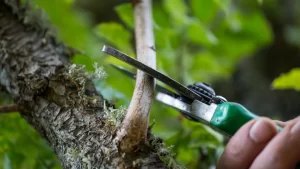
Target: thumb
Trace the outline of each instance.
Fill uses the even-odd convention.
[[[225,150],[220,159],[217,166],[217,169],[248,169],[256,157],[263,149],[271,139],[275,136],[277,132],[275,124],[269,119],[265,118],[258,118],[247,123],[242,127],[238,131],[231,139],[225,149]]]

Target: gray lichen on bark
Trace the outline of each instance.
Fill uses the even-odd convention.
[[[106,104],[102,96],[97,93],[91,81],[86,75],[83,69],[73,66],[69,63],[69,59],[73,56],[68,47],[56,41],[56,39],[48,34],[46,29],[37,25],[33,25],[28,21],[24,22],[26,9],[21,6],[18,0],[0,0],[0,84],[10,95],[19,106],[22,107],[21,115],[37,130],[53,149],[61,162],[63,168],[72,168],[77,169],[90,168],[166,168],[166,165],[159,159],[158,148],[150,144],[156,140],[153,136],[149,137],[148,144],[141,144],[135,152],[120,153],[117,143],[113,141],[117,130],[116,126],[109,124],[104,116],[104,104]],[[105,106],[112,106],[108,104]]]

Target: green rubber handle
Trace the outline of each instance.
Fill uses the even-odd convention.
[[[252,113],[243,106],[237,103],[229,102],[225,102],[223,103],[218,105],[210,122],[211,125],[218,130],[230,136],[234,135],[239,128],[249,121],[253,119],[258,117],[258,116]]]

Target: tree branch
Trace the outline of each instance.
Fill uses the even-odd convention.
[[[0,106],[0,114],[2,114],[14,112],[18,112],[19,110],[19,108],[17,104],[10,104],[8,105],[4,105]]]
[[[86,72],[79,66],[70,64],[69,59],[73,55],[63,43],[58,43],[56,39],[48,33],[46,28],[32,21],[28,14],[28,9],[21,5],[20,0],[0,0],[0,84],[22,109],[21,115],[30,124],[34,127],[53,149],[60,161],[64,169],[79,169],[88,168],[92,169],[105,168],[167,168],[164,162],[160,159],[163,155],[159,155],[160,145],[149,133],[149,144],[140,145],[139,151],[134,151],[126,153],[122,153],[114,140],[118,127],[110,122],[115,120],[105,116],[111,109],[105,109],[109,106],[105,101],[102,96],[97,93],[91,80],[86,76]],[[145,99],[142,99],[144,104],[139,112],[148,112],[141,117],[146,128],[147,124],[146,117],[149,111],[142,111],[144,106],[149,110],[151,103],[145,104]],[[150,79],[144,78],[139,72],[139,81],[145,81],[142,83],[153,83]],[[153,90],[153,86],[149,89],[144,89],[148,95],[142,97],[151,97]],[[146,44],[137,48],[146,48]],[[138,52],[140,56],[144,50]],[[137,121],[132,125],[138,125]],[[142,132],[145,133],[146,129]]]
[[[155,83],[154,79],[143,72],[138,70],[137,73],[135,90],[125,118],[122,127],[118,133],[117,139],[121,140],[120,141],[120,146],[121,150],[126,151],[133,151],[140,142],[146,140],[147,132],[149,115],[154,95],[154,87]],[[132,2],[134,6],[135,30],[137,57],[138,60],[153,68],[156,68],[156,55],[154,47],[154,38],[152,24],[152,13],[151,0],[142,0],[138,1],[134,0]]]

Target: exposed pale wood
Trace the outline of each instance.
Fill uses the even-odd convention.
[[[150,77],[141,71],[137,71],[136,84],[132,99],[127,113],[117,137],[120,141],[120,146],[121,150],[126,151],[132,151],[140,142],[145,140],[148,126],[149,115],[154,95],[154,89],[155,83],[154,79]],[[133,0],[134,9],[135,27],[135,31],[137,55],[137,59],[142,62],[153,68],[156,68],[156,54],[154,44],[154,37],[152,25],[152,11],[151,0],[141,0],[139,1]]]

